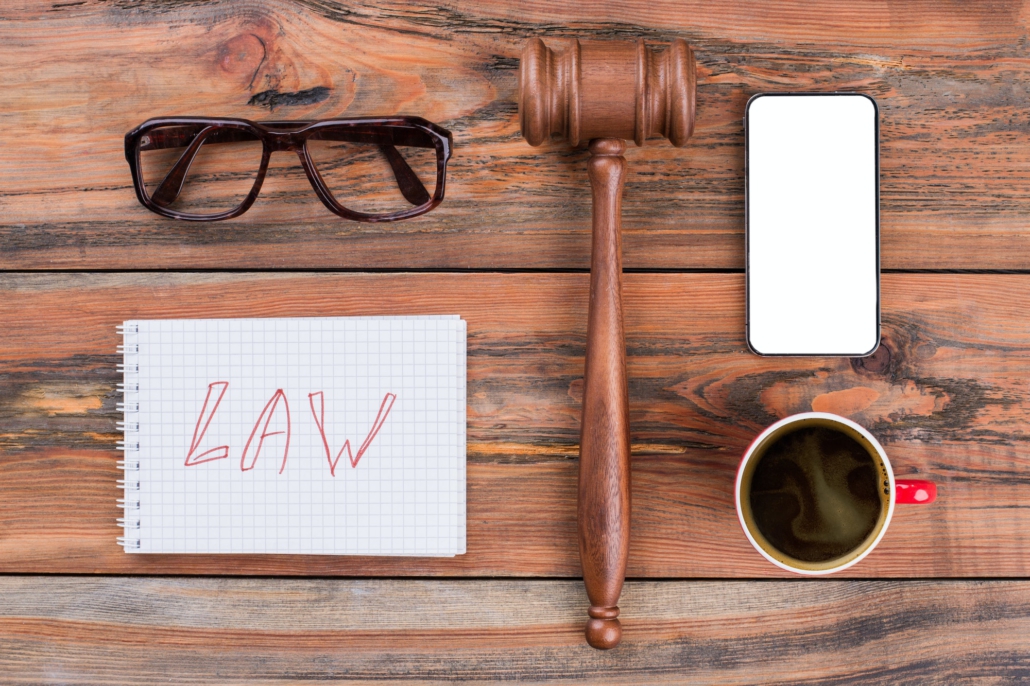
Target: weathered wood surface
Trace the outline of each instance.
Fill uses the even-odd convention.
[[[5,684],[70,683],[131,684],[166,682],[259,684],[310,681],[491,681],[595,683],[786,684],[1020,684],[1030,680],[1030,582],[991,581],[650,582],[628,582],[621,603],[626,630],[624,642],[610,654],[592,650],[583,643],[580,622],[582,586],[572,581],[443,581],[0,577],[0,669]]]
[[[699,66],[697,132],[682,151],[658,140],[630,153],[624,216],[626,266],[632,268],[740,268],[743,264],[743,111],[747,98],[758,91],[855,89],[877,97],[882,111],[882,238],[884,268],[1030,268],[1030,129],[1026,107],[1030,62],[1026,37],[1030,5],[1019,2],[768,2],[756,7],[725,3],[654,0],[646,2],[406,2],[346,3],[337,1],[173,2],[79,0],[72,2],[5,2],[0,9],[0,231],[0,268],[390,267],[585,267],[589,264],[589,200],[585,150],[569,151],[558,144],[532,149],[518,135],[515,98],[517,56],[527,37],[687,39],[695,49]],[[426,217],[393,225],[366,225],[338,220],[320,205],[291,156],[281,154],[256,206],[237,221],[201,226],[157,218],[138,205],[131,190],[121,137],[149,116],[188,114],[294,119],[395,113],[421,114],[454,130],[456,147],[445,204]]]
[[[0,275],[0,427],[0,572],[72,572],[189,574],[525,575],[578,576],[575,497],[588,279],[587,274],[246,274],[146,274]],[[876,356],[859,362],[840,358],[759,358],[745,351],[741,274],[628,274],[624,285],[633,454],[633,517],[629,577],[714,577],[775,576],[778,572],[751,549],[737,526],[731,488],[736,465],[751,437],[778,417],[810,409],[834,411],[860,421],[883,442],[899,474],[937,480],[941,494],[935,505],[899,507],[883,545],[847,574],[854,576],[1022,576],[1030,573],[1028,434],[1030,395],[1030,275],[884,275],[883,280],[884,345]],[[468,321],[468,554],[448,560],[295,556],[144,556],[124,554],[116,544],[116,385],[115,325],[125,318],[348,315],[352,314],[459,313]]]

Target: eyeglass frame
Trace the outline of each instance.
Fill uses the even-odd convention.
[[[272,152],[292,151],[297,153],[307,177],[321,202],[331,211],[341,217],[361,222],[388,222],[412,218],[429,212],[443,202],[446,182],[446,166],[451,156],[453,141],[451,132],[421,117],[399,116],[395,117],[371,117],[316,120],[255,122],[247,119],[211,117],[165,117],[149,119],[125,135],[125,153],[130,169],[137,198],[144,207],[161,216],[189,221],[218,221],[240,216],[252,206],[260,192]],[[306,149],[307,140],[320,129],[340,126],[361,126],[417,129],[432,136],[437,155],[437,178],[436,187],[429,201],[409,209],[382,215],[364,213],[349,209],[337,201],[323,180]],[[257,137],[263,144],[262,158],[252,187],[246,198],[234,209],[215,214],[201,215],[173,210],[155,203],[147,193],[141,169],[141,140],[148,132],[161,127],[199,125],[248,131]],[[403,194],[408,195],[402,181],[397,178]],[[391,158],[395,173],[399,170]]]

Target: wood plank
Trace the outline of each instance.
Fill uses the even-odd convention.
[[[588,649],[582,637],[583,593],[577,581],[453,581],[0,577],[0,666],[7,684],[52,682],[132,685],[151,682],[268,684],[309,680],[387,682],[464,680],[579,683],[830,684],[1023,683],[1030,678],[1030,582],[1009,581],[638,582],[627,583],[621,602],[625,641],[610,654]]]
[[[584,274],[507,275],[499,274],[140,274],[0,275],[0,320],[6,323],[0,346],[0,572],[83,572],[164,574],[579,575],[575,530],[575,480],[588,276]],[[883,280],[884,344],[880,355],[859,362],[841,358],[758,358],[745,351],[742,276],[730,274],[629,274],[625,284],[633,449],[634,518],[628,575],[635,577],[712,577],[775,576],[778,572],[751,549],[738,528],[732,501],[732,480],[739,457],[754,434],[779,417],[813,408],[839,412],[867,426],[884,444],[900,476],[926,476],[940,483],[940,499],[930,507],[901,507],[881,547],[849,573],[856,576],[1020,576],[1030,574],[1027,440],[1030,403],[1030,275],[884,275]],[[468,554],[450,560],[297,556],[126,556],[116,544],[116,362],[116,324],[126,318],[384,314],[459,313],[468,321]]]
[[[1024,108],[1030,65],[1025,38],[1030,5],[1024,2],[861,4],[838,0],[803,3],[781,0],[742,10],[734,4],[650,0],[646,2],[365,2],[261,0],[256,2],[81,2],[6,2],[0,10],[0,121],[6,130],[0,175],[0,268],[417,267],[588,267],[589,211],[585,150],[570,151],[556,144],[533,150],[519,138],[515,100],[517,57],[527,37],[685,37],[698,51],[698,132],[683,151],[657,141],[631,152],[623,219],[627,268],[742,268],[743,114],[746,98],[759,91],[856,90],[875,95],[882,108],[882,243],[884,268],[1030,268],[1030,133]],[[397,113],[419,113],[454,130],[456,145],[446,203],[428,216],[388,226],[339,221],[318,202],[295,162],[281,155],[256,206],[240,219],[208,227],[162,219],[139,207],[130,186],[121,138],[148,116],[187,114],[295,119]],[[329,90],[325,99],[293,96],[310,104],[268,104],[320,86]]]

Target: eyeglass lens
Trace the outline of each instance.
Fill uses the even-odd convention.
[[[242,204],[255,184],[263,153],[263,144],[257,135],[244,129],[218,128],[203,124],[164,126],[149,130],[140,139],[140,168],[147,195],[158,206],[186,214],[213,215],[233,210]]]
[[[437,182],[437,151],[432,137],[418,130],[385,128],[375,132],[342,126],[323,128],[312,132],[306,141],[306,150],[329,192],[340,205],[354,211],[372,215],[389,215],[429,203],[435,191]]]

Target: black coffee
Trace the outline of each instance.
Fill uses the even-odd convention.
[[[779,437],[761,456],[753,475],[750,493],[750,503],[755,523],[759,530],[775,548],[796,559],[809,562],[824,562],[841,556],[857,548],[874,529],[883,507],[880,493],[877,465],[866,449],[856,440],[843,432],[823,427],[807,426]]]

